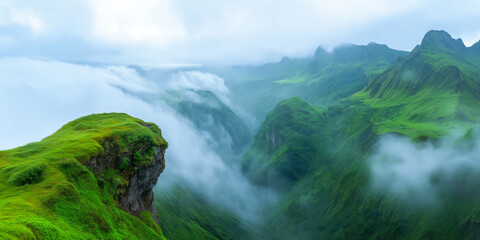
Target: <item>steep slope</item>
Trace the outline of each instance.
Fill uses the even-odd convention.
[[[0,152],[0,237],[4,239],[164,239],[158,223],[157,211],[153,204],[153,194],[152,190],[165,166],[164,154],[167,144],[161,135],[160,129],[153,124],[119,113],[89,115],[68,123],[55,133],[41,141],[10,150]]]
[[[360,103],[356,104],[349,103],[320,110],[298,98],[292,98],[282,102],[269,114],[256,135],[252,144],[244,156],[245,172],[256,182],[276,189],[281,195],[278,206],[271,207],[268,226],[275,230],[284,239],[314,239],[323,238],[328,239],[345,238],[346,229],[356,233],[349,236],[359,240],[366,235],[365,229],[351,227],[366,218],[356,212],[357,205],[352,205],[355,197],[362,197],[367,181],[365,166],[362,161],[368,154],[368,149],[376,139],[369,119],[371,113],[368,108]]]
[[[214,240],[231,239],[268,239],[266,234],[270,236],[274,234],[263,226],[258,226],[258,224],[248,224],[233,213],[219,206],[191,189],[179,183],[167,189],[158,189],[155,204],[160,213],[160,221],[163,232],[166,237],[171,240],[196,239],[210,239]]]
[[[410,54],[393,64],[384,72],[375,77],[363,91],[355,95],[355,99],[360,99],[374,108],[383,109],[392,109],[388,121],[379,120],[377,127],[379,133],[388,132],[396,132],[405,133],[409,131],[427,132],[434,136],[440,136],[446,126],[463,126],[480,120],[478,113],[480,109],[480,55],[476,53],[474,46],[467,48],[460,39],[455,40],[447,33],[443,31],[430,31],[425,35],[421,45],[417,46]]]
[[[244,156],[243,168],[253,181],[257,183],[278,189],[288,189],[296,181],[304,177],[316,158],[320,158],[324,157],[326,149],[329,145],[326,138],[324,114],[304,101],[299,98],[292,98],[281,102],[277,106],[267,117],[259,131],[254,137],[254,141]]]

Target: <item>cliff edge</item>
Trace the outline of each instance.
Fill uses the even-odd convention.
[[[0,152],[0,238],[7,239],[165,239],[159,226],[157,211],[153,204],[154,197],[152,190],[165,166],[164,154],[168,144],[163,138],[160,130],[155,124],[149,123],[122,113],[110,113],[106,114],[95,114],[80,118],[65,125],[55,133],[39,142]]]

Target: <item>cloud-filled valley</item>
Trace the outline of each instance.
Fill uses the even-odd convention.
[[[266,204],[272,203],[275,199],[275,195],[267,190],[253,186],[241,173],[238,166],[226,163],[214,148],[223,141],[231,141],[232,136],[224,132],[223,139],[215,139],[206,131],[199,129],[187,118],[168,105],[169,91],[176,91],[189,101],[202,101],[188,96],[191,90],[208,90],[219,94],[219,99],[227,101],[228,91],[221,78],[211,74],[198,72],[179,72],[169,78],[145,79],[130,68],[119,66],[97,67],[54,61],[42,61],[23,58],[2,58],[0,62],[0,111],[8,114],[0,119],[0,130],[2,134],[0,149],[13,148],[34,141],[38,141],[53,133],[65,123],[79,117],[93,113],[112,112],[123,112],[157,124],[162,130],[163,135],[170,144],[166,154],[167,167],[159,182],[158,187],[167,188],[178,183],[185,184],[212,201],[236,213],[245,220],[259,220],[259,213]]]

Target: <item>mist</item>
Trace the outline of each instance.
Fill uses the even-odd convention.
[[[371,173],[372,187],[374,191],[390,194],[405,202],[417,205],[441,204],[443,200],[454,198],[458,200],[478,196],[480,165],[480,139],[476,133],[474,137],[458,137],[450,136],[439,140],[419,143],[413,142],[405,137],[389,135],[382,137],[377,144],[375,152],[370,156],[369,160]]]
[[[113,112],[123,112],[143,120],[156,123],[162,130],[163,137],[170,143],[166,153],[166,169],[159,178],[158,187],[167,188],[177,183],[185,184],[200,194],[228,209],[246,221],[259,221],[261,209],[275,201],[276,197],[271,191],[253,186],[242,174],[236,164],[227,164],[214,149],[216,141],[230,141],[228,134],[224,135],[226,139],[215,139],[207,132],[196,128],[189,119],[180,114],[168,104],[168,91],[183,91],[182,96],[193,96],[191,100],[195,101],[192,90],[209,90],[216,94],[227,105],[232,106],[228,99],[229,91],[221,78],[212,74],[199,72],[180,72],[170,78],[158,79],[147,79],[138,74],[134,69],[122,66],[95,67],[56,61],[43,61],[24,58],[1,58],[0,63],[0,111],[4,114],[0,120],[0,131],[2,135],[0,142],[0,149],[8,149],[39,140],[53,133],[64,124],[79,117],[94,113]]]

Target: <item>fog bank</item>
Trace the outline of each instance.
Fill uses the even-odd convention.
[[[407,138],[389,135],[381,138],[377,144],[376,150],[369,159],[370,163],[372,186],[374,190],[389,193],[411,203],[424,204],[438,203],[445,198],[454,198],[471,197],[471,194],[479,191],[469,191],[473,188],[479,188],[480,159],[480,137],[463,138],[447,137],[436,142],[414,143]]]

